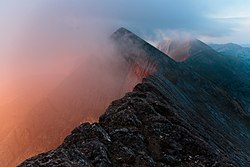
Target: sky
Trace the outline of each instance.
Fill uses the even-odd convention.
[[[250,4],[249,0],[188,0],[156,0],[152,1],[148,0],[118,0],[107,0],[103,1],[97,0],[27,0],[20,1],[16,0],[4,0],[0,2],[0,24],[2,24],[0,31],[1,36],[2,32],[6,37],[5,39],[18,38],[24,31],[29,32],[32,26],[39,26],[44,30],[51,28],[52,23],[54,31],[65,31],[65,29],[76,30],[76,35],[81,29],[81,27],[85,27],[86,34],[100,36],[98,35],[111,33],[120,27],[125,27],[136,33],[140,36],[149,41],[157,41],[172,33],[189,34],[206,42],[211,43],[225,43],[232,42],[240,44],[250,44],[250,39],[247,34],[250,33],[250,12],[249,8]],[[96,32],[103,32],[97,35]]]

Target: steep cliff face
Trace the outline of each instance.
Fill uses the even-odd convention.
[[[128,94],[121,99],[113,102],[106,111],[99,119],[99,123],[90,124],[85,123],[76,128],[64,141],[62,145],[56,149],[36,156],[24,162],[20,166],[98,166],[208,166],[228,166],[232,163],[238,166],[250,166],[250,143],[248,142],[250,138],[250,119],[248,114],[241,106],[238,100],[216,85],[198,74],[186,64],[176,62],[126,29],[121,28],[112,35],[120,55],[133,65],[137,74],[150,74],[143,82],[135,87],[134,91]]]

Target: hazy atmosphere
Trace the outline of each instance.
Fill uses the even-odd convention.
[[[250,48],[250,0],[146,0],[24,0],[0,0],[0,167],[12,167],[35,155],[54,149],[56,155],[62,153],[56,149],[73,130],[85,121],[97,124],[89,124],[85,134],[73,141],[75,142],[83,136],[98,139],[94,145],[84,150],[90,150],[92,157],[101,157],[114,166],[122,166],[126,163],[138,163],[134,166],[145,165],[143,158],[156,163],[147,166],[158,165],[162,163],[184,166],[198,162],[196,154],[207,158],[204,166],[216,164],[218,160],[210,157],[218,157],[229,164],[236,164],[242,167],[250,161],[249,139],[250,135],[249,123],[250,101]],[[120,135],[118,139],[113,136],[116,132],[129,133],[131,129],[133,134]],[[180,134],[188,139],[191,143],[177,139]],[[110,102],[123,97],[126,93],[131,92],[122,101]],[[114,149],[126,150],[120,154],[109,151]],[[99,143],[100,133],[105,138],[105,142]],[[133,136],[135,131],[144,136],[138,139],[138,135]],[[132,146],[121,141],[134,141]],[[172,134],[164,128],[171,126]],[[90,158],[91,166],[98,166]],[[104,148],[106,140],[112,143]],[[132,89],[139,83],[141,83],[136,90]],[[72,156],[67,154],[62,161]],[[100,151],[94,150],[102,144]],[[182,123],[178,129],[180,120],[186,120]],[[84,158],[90,159],[84,151]],[[174,137],[170,140],[166,133]],[[174,147],[171,153],[168,146]],[[77,161],[68,163],[73,166]],[[143,138],[143,144],[137,142]],[[92,149],[98,154],[92,155]],[[141,131],[141,125],[146,128]],[[105,156],[98,153],[105,152]],[[106,159],[109,155],[112,160]],[[85,143],[85,139],[79,143]],[[215,152],[209,150],[220,150]]]

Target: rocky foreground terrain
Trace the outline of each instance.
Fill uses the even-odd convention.
[[[121,99],[113,102],[104,114],[100,118],[99,123],[90,124],[85,122],[72,131],[71,135],[67,137],[62,145],[55,150],[39,155],[28,160],[19,166],[104,166],[168,166],[230,166],[225,156],[217,150],[215,150],[198,134],[196,130],[181,117],[177,113],[178,107],[166,99],[151,83],[145,82],[142,84],[137,85],[133,92],[129,93]]]
[[[245,167],[250,166],[250,119],[249,114],[241,104],[240,100],[229,93],[225,90],[201,75],[194,71],[189,66],[184,63],[177,63],[160,51],[147,43],[126,29],[121,28],[111,36],[114,41],[121,56],[133,65],[137,67],[133,72],[141,74],[148,74],[141,84],[137,85],[132,92],[126,94],[126,96],[113,102],[99,119],[99,123],[84,123],[74,129],[71,133],[58,148],[31,158],[19,165],[20,167],[51,166],[70,166],[74,167],[91,166],[141,166],[158,167],[162,166],[193,167],[199,166],[201,167],[240,166]]]

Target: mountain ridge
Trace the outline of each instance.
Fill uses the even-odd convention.
[[[20,165],[22,167],[33,164],[43,166],[57,164],[72,166],[122,166],[162,166],[166,165],[177,166],[232,166],[232,163],[238,166],[248,166],[250,161],[249,152],[250,145],[246,142],[250,139],[249,117],[236,99],[210,81],[206,79],[196,72],[190,70],[190,66],[182,63],[178,63],[131,32],[123,29],[118,29],[112,36],[116,45],[122,56],[126,57],[127,60],[135,63],[144,68],[153,67],[155,71],[144,79],[143,82],[135,87],[133,92],[129,93],[123,98],[112,103],[107,110],[100,118],[98,123],[90,124],[84,123],[77,128],[65,139],[63,144],[56,149],[39,155],[27,160]],[[190,148],[186,141],[190,141],[194,148]],[[183,142],[179,136],[186,136]],[[195,149],[190,152],[188,150]]]

